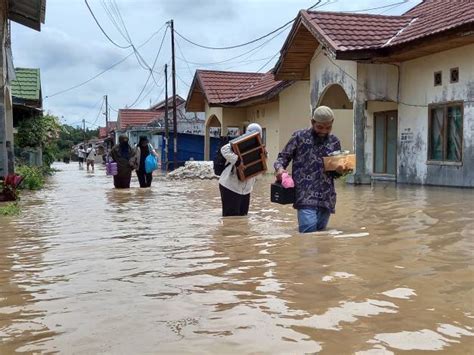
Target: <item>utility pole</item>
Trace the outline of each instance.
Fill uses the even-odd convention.
[[[105,117],[106,131],[108,135],[108,123],[109,119],[108,115],[109,111],[108,102],[108,95],[105,95],[105,105],[106,109],[105,113]]]
[[[107,94],[104,96],[105,100],[105,124],[106,140],[109,136],[108,124],[109,118],[109,111],[108,100],[108,96]],[[108,144],[107,142],[106,145],[106,151],[108,151]],[[108,140],[106,141],[108,142]]]
[[[83,126],[83,137],[84,145],[84,149],[86,149],[86,132],[85,123],[85,119],[82,120]]]
[[[168,171],[169,157],[169,123],[168,114],[169,110],[168,105],[168,66],[169,65],[165,64],[165,70],[164,68],[165,74],[165,165],[166,171]]]
[[[174,143],[173,145],[174,151],[173,168],[176,169],[177,167],[177,154],[178,150],[177,145],[177,123],[176,100],[176,78],[175,57],[175,53],[174,30],[174,22],[172,19],[170,22],[171,29],[171,33],[172,67],[172,83],[173,105],[173,123]]]

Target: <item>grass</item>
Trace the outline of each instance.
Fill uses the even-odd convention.
[[[0,204],[0,215],[5,216],[14,216],[19,214],[21,210],[19,204],[16,202],[10,202],[12,203]]]

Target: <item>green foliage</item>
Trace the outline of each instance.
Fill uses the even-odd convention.
[[[0,215],[7,216],[12,216],[17,215],[19,214],[21,210],[19,205],[15,202],[11,202],[13,203],[0,204]]]
[[[21,165],[16,168],[17,173],[23,177],[24,177],[24,181],[21,185],[22,188],[32,190],[36,190],[40,189],[44,186],[45,180],[45,176],[48,172],[50,170],[49,166],[46,168],[29,166],[25,165]]]
[[[29,147],[41,147],[43,152],[43,163],[47,165],[51,165],[55,158],[55,156],[58,152],[57,143],[59,133],[62,129],[59,120],[55,115],[47,114],[43,116],[26,118],[20,122],[16,139],[18,146],[22,148]]]
[[[57,117],[47,113],[46,115],[37,117],[31,117],[21,121],[18,128],[17,140],[20,147],[37,147],[46,146],[57,139],[59,131],[61,130],[61,126]]]

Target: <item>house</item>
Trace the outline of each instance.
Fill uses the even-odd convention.
[[[11,48],[11,41],[9,20],[13,21],[35,30],[40,31],[45,18],[46,0],[0,0],[0,34],[1,44],[0,67],[1,71],[0,80],[0,86],[5,89],[0,91],[0,177],[12,173],[14,168],[13,141],[13,107],[10,84],[15,77]]]
[[[177,120],[177,127],[178,133],[192,134],[199,135],[204,135],[204,119],[203,115],[195,112],[188,112],[185,107],[186,101],[180,96],[176,94]],[[164,114],[166,110],[166,99],[151,107],[150,106],[150,110],[161,112]],[[172,113],[173,97],[168,98],[168,111],[169,123],[172,131]]]
[[[272,73],[255,73],[201,70],[197,70],[188,95],[186,111],[204,112],[206,120],[205,160],[209,159],[212,153],[209,143],[212,131],[216,130],[221,135],[238,135],[244,132],[247,126],[253,122],[259,123],[263,130],[263,140],[266,145],[270,162],[275,161],[279,151],[283,148],[295,130],[310,126],[310,112],[309,81],[277,80]],[[342,111],[335,114],[340,118],[336,122],[335,130],[341,133],[344,146],[351,150],[353,145],[352,132],[352,116],[348,115]]]
[[[158,140],[153,138],[153,131],[159,128],[164,128],[164,113],[159,111],[155,111],[147,109],[119,109],[117,120],[117,127],[115,131],[115,143],[118,143],[118,137],[121,135],[127,135],[130,143],[133,146],[137,144],[140,136],[147,136],[154,147],[161,145],[161,144]]]
[[[117,127],[115,130],[115,141],[118,142],[118,136],[124,134],[128,136],[130,144],[134,145],[138,143],[140,136],[147,136],[149,140],[155,148],[161,149],[163,145],[163,139],[165,128],[166,101],[164,100],[146,109],[120,109],[118,113],[117,122]],[[200,135],[204,135],[204,120],[202,116],[192,112],[186,112],[185,107],[185,100],[176,94],[177,118],[177,132],[185,134]],[[168,98],[168,120],[170,136],[172,135],[173,129],[172,98]],[[179,141],[178,143],[178,151],[179,149]]]
[[[280,57],[273,71],[275,79],[309,83],[308,96],[312,109],[322,104],[353,114],[356,160],[356,171],[351,180],[356,183],[367,183],[374,179],[390,179],[402,183],[474,187],[474,1],[442,1],[426,0],[400,16],[390,16],[310,11],[300,11],[282,48]]]
[[[36,68],[15,68],[15,75],[16,79],[11,81],[11,89],[13,112],[13,132],[17,134],[17,129],[22,120],[39,117],[43,115],[42,108],[42,95],[40,73],[40,69]],[[40,166],[43,164],[42,151],[41,147],[29,147],[23,149],[15,148],[15,155],[19,156],[30,165]]]

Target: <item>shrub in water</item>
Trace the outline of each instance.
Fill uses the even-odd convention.
[[[43,169],[40,167],[36,167],[32,166],[22,165],[16,169],[16,173],[24,177],[24,180],[20,187],[31,190],[37,190],[42,188],[45,182]]]
[[[19,205],[15,202],[14,203],[0,204],[0,215],[6,216],[10,216],[17,215],[20,213],[20,209]]]

